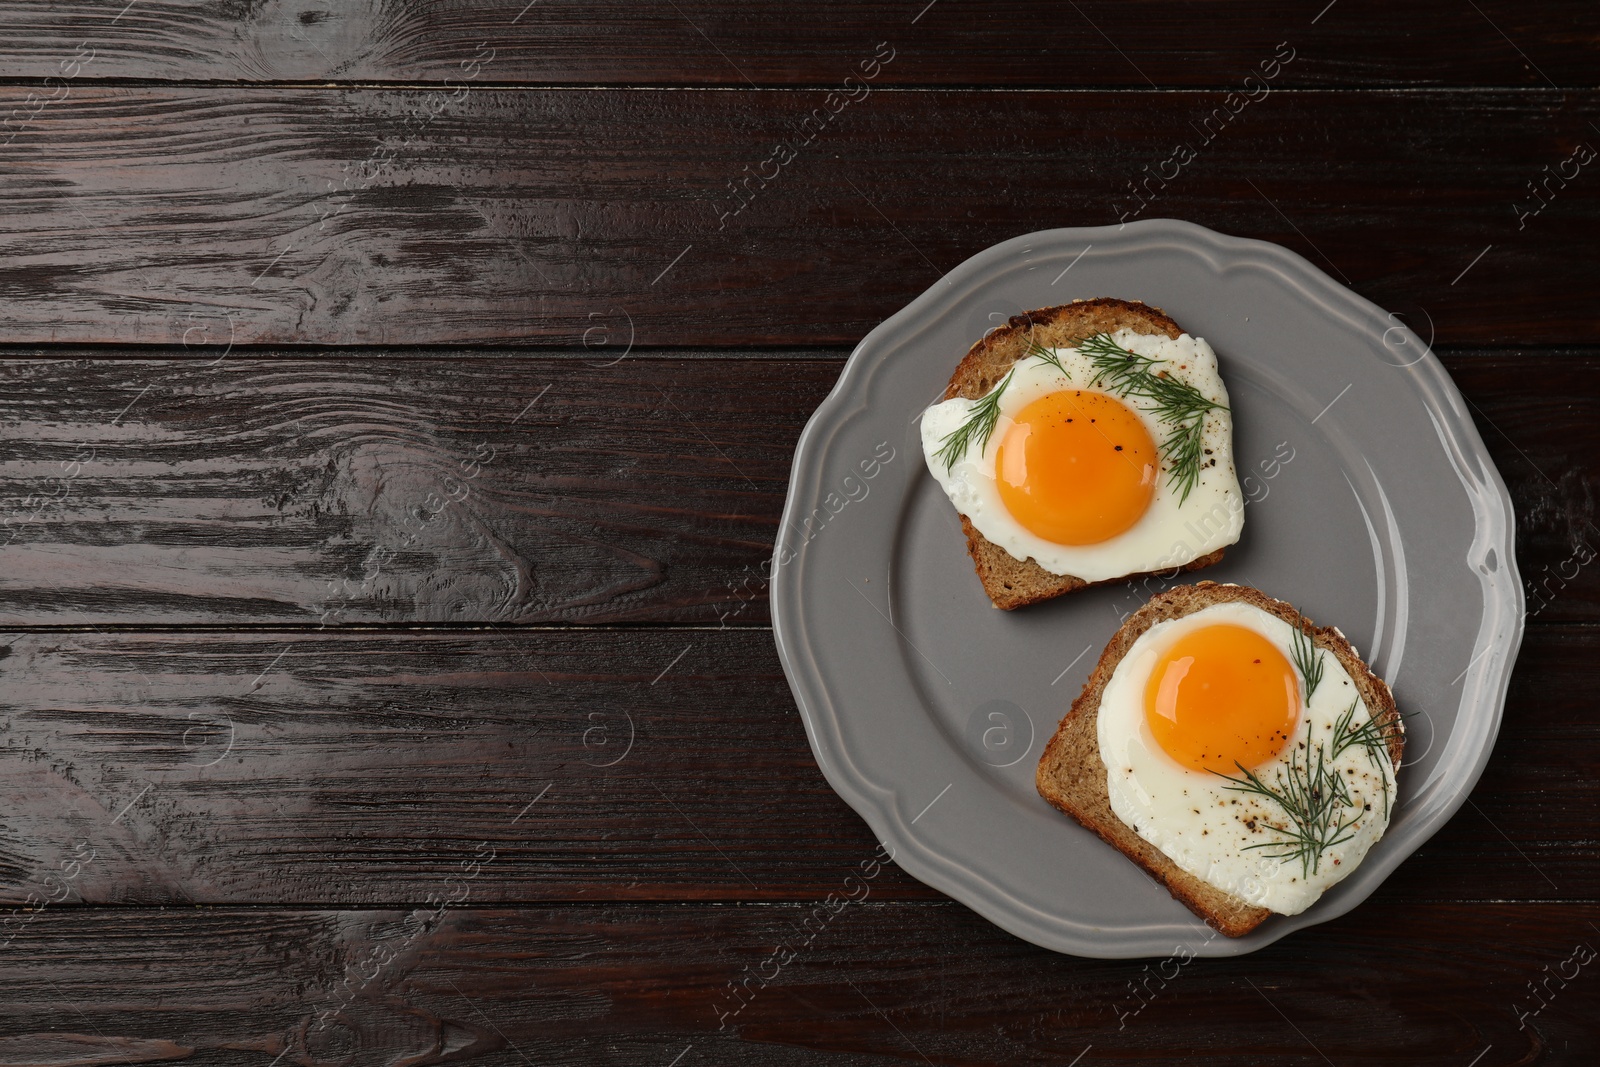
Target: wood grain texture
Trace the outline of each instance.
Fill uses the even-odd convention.
[[[877,78],[883,84],[1132,86],[1231,85],[1240,81],[1286,37],[1307,56],[1283,81],[1302,86],[1485,85],[1594,86],[1600,31],[1592,4],[1545,3],[1535,9],[1503,3],[1385,5],[1369,0],[1344,0],[1332,8],[1265,3],[1085,2],[1074,7],[1028,1],[973,5],[842,1],[808,5],[802,19],[783,5],[711,0],[659,7],[614,0],[591,2],[500,0],[492,3],[283,0],[228,6],[142,0],[125,12],[120,5],[22,0],[0,10],[0,67],[9,78],[58,76],[61,60],[87,41],[95,53],[83,77],[170,80],[436,81],[457,74],[486,44],[494,50],[492,76],[499,81],[582,84],[836,84],[882,39],[892,41],[900,55]]]
[[[491,623],[663,623],[761,625],[768,620],[760,565],[770,557],[798,433],[837,378],[843,352],[648,353],[613,345],[544,358],[508,350],[435,352],[393,349],[350,354],[236,353],[212,367],[205,358],[141,360],[137,350],[88,350],[0,363],[0,625]],[[1487,447],[1510,487],[1518,520],[1517,548],[1532,615],[1542,621],[1600,621],[1600,530],[1600,353],[1577,350],[1446,351],[1446,364],[1471,403]]]
[[[368,622],[611,622],[650,618],[715,623],[740,570],[770,556],[793,446],[803,420],[838,376],[836,361],[625,359],[599,349],[564,359],[294,360],[17,362],[0,365],[0,422],[8,426],[1,465],[8,537],[0,609],[11,622],[251,622],[291,620],[322,625]]]
[[[0,758],[6,805],[0,828],[0,899],[164,903],[421,904],[458,891],[464,866],[481,863],[469,886],[471,904],[541,900],[794,900],[823,895],[877,845],[867,826],[831,790],[815,765],[768,633],[762,630],[537,630],[430,633],[210,634],[46,633],[4,635],[0,674],[7,707]],[[1537,626],[1526,639],[1498,744],[1470,805],[1386,882],[1364,912],[1410,900],[1600,900],[1600,858],[1592,847],[1600,742],[1589,699],[1600,679],[1600,628]],[[938,894],[893,870],[873,890],[885,899],[940,899]]]
[[[1580,444],[1580,438],[1600,420],[1600,360],[1586,355],[1565,364],[1561,355],[1484,353],[1474,358],[1445,358],[1446,365],[1467,399],[1476,425],[1511,494],[1516,522],[1516,554],[1525,592],[1527,619],[1535,621],[1600,621],[1600,464],[1600,444]],[[1569,387],[1552,387],[1537,376],[1562,365],[1575,373]]]
[[[0,322],[12,342],[419,344],[508,341],[575,346],[597,326],[641,344],[850,344],[970,255],[1015,234],[1061,225],[1109,225],[1138,214],[1184,217],[1221,231],[1282,242],[1388,309],[1430,316],[1438,343],[1587,343],[1600,335],[1590,280],[1600,268],[1600,184],[1580,168],[1536,216],[1530,188],[1600,137],[1600,92],[1277,91],[1253,103],[1198,91],[876,91],[836,113],[820,91],[398,89],[108,88],[64,83],[55,101],[29,104],[22,88],[0,91],[0,109],[24,107],[0,183]]]
[[[1072,1062],[1153,1065],[1470,1064],[1480,1067],[1588,1065],[1600,1033],[1600,984],[1592,970],[1600,909],[1593,905],[1395,905],[1364,909],[1238,960],[1188,959],[1186,945],[1164,960],[1100,961],[1058,956],[1015,939],[955,904],[881,904],[858,879],[857,898],[822,920],[811,903],[757,907],[568,906],[427,912],[258,909],[47,911],[15,934],[0,964],[8,992],[8,1033],[0,1047],[9,1063],[147,1063],[193,1055],[195,1062],[264,1067],[280,1056],[285,1063],[552,1065],[900,1065],[1060,1067]],[[1535,1000],[1528,983],[1548,983]]]

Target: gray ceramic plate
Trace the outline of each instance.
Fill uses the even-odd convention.
[[[1022,938],[1052,949],[1086,956],[1237,955],[1351,910],[1462,804],[1489,756],[1522,629],[1523,601],[1512,550],[1513,518],[1508,496],[1454,385],[1426,345],[1401,322],[1285,249],[1169,219],[1116,227],[1048,230],[1007,241],[970,258],[863,339],[800,439],[775,559],[771,598],[777,645],[820,769],[906,870]],[[1274,918],[1241,940],[1216,936],[1139,868],[1037,797],[1033,779],[1038,756],[1122,618],[1165,582],[1091,589],[1009,614],[990,607],[968,559],[956,514],[925,468],[916,421],[972,342],[1019,311],[1099,295],[1156,304],[1218,352],[1235,414],[1235,458],[1249,502],[1242,541],[1201,577],[1255,586],[1346,632],[1411,714],[1400,802],[1387,834],[1358,869],[1302,915]]]

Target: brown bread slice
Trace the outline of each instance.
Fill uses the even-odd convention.
[[[1027,354],[1029,336],[1046,347],[1070,347],[1094,334],[1126,328],[1142,334],[1160,334],[1175,339],[1184,332],[1162,311],[1139,302],[1108,298],[1099,298],[1039,309],[1015,316],[972,346],[953,374],[942,399],[978,399],[996,385],[1015,361]],[[1038,565],[1033,559],[1021,560],[985,539],[962,514],[961,519],[970,554],[983,587],[995,606],[1008,611],[1085,587],[1123,582],[1158,572],[1140,572],[1098,582],[1088,582],[1075,576],[1054,574]],[[1193,571],[1222,561],[1223,548],[1181,566],[1181,571]]]
[[[1194,585],[1175,587],[1157,595],[1127,619],[1108,644],[1087,683],[1042,754],[1035,778],[1040,795],[1137,863],[1201,918],[1229,937],[1240,937],[1274,914],[1227,893],[1180,869],[1174,862],[1116,817],[1109,804],[1106,767],[1099,752],[1097,722],[1100,700],[1116,666],[1137,638],[1158,622],[1182,617],[1214,604],[1233,602],[1249,603],[1294,625],[1303,625],[1317,647],[1330,651],[1350,675],[1373,718],[1383,723],[1390,738],[1389,755],[1398,770],[1404,747],[1403,728],[1390,688],[1370,670],[1337,628],[1317,628],[1291,605],[1269,597],[1253,588],[1202,581]]]

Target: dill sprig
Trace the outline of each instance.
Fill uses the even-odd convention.
[[[1150,413],[1171,428],[1158,447],[1168,467],[1169,484],[1179,488],[1181,505],[1198,482],[1203,456],[1203,417],[1212,410],[1227,411],[1227,407],[1208,400],[1193,386],[1154,369],[1164,362],[1127,351],[1104,332],[1078,342],[1075,348],[1090,359],[1096,373],[1088,386],[1097,388],[1105,378],[1109,390],[1122,399],[1137,397],[1151,401]],[[965,422],[945,436],[935,456],[945,461],[947,470],[964,457],[975,436],[981,453],[985,449],[998,421],[1000,399],[1020,360],[997,387],[974,404]],[[1029,335],[1024,359],[1036,357],[1071,378],[1058,356]]]
[[[1313,694],[1323,678],[1325,665],[1310,635],[1303,630],[1306,623],[1303,617],[1292,628],[1292,659],[1304,682],[1306,703],[1308,708]]]
[[[1335,724],[1332,756],[1335,760],[1344,750],[1357,745],[1367,753],[1370,762],[1381,771],[1384,764],[1393,765],[1389,752],[1391,742],[1400,734],[1401,728],[1397,719],[1389,718],[1382,720],[1371,718],[1358,725],[1352,725],[1357,702],[1354,698],[1350,705],[1341,715]],[[1385,817],[1389,812],[1389,791],[1385,776],[1384,801]]]
[[[1030,334],[1027,339],[1027,348],[1023,359],[1032,357],[1037,358],[1045,363],[1053,366],[1063,375],[1070,379],[1070,375],[1053,349],[1047,348],[1034,339]]]
[[[1242,776],[1238,778],[1212,771],[1232,783],[1229,790],[1260,796],[1274,802],[1281,809],[1290,825],[1284,828],[1267,823],[1268,828],[1283,836],[1277,840],[1246,846],[1246,850],[1271,850],[1264,853],[1269,859],[1301,861],[1303,878],[1317,872],[1321,856],[1330,848],[1354,837],[1351,832],[1362,816],[1360,809],[1348,820],[1339,817],[1343,809],[1353,804],[1345,784],[1333,766],[1325,745],[1311,743],[1311,723],[1307,722],[1304,758],[1293,757],[1286,768],[1280,765],[1271,785],[1236,761]]]
[[[1388,744],[1391,734],[1386,724],[1371,718],[1358,725],[1352,725],[1354,714],[1359,701],[1354,699],[1336,722],[1333,738],[1333,758],[1337,758],[1344,751],[1353,746],[1361,746],[1375,764],[1388,760]]]
[[[941,446],[934,456],[944,460],[948,471],[967,451],[973,437],[977,435],[979,454],[984,451],[998,421],[1000,410],[1000,400],[1015,372],[1014,366],[996,387],[974,403],[965,422],[943,438]]]
[[[1053,366],[1064,375],[1070,376],[1056,354],[1029,336],[1027,340],[1027,350],[997,386],[974,403],[965,422],[945,436],[935,457],[945,460],[947,472],[954,463],[964,457],[975,436],[980,454],[984,452],[998,422],[1000,399],[1015,372],[1016,366],[1026,359],[1036,357]]]
[[[1205,415],[1213,410],[1226,411],[1227,407],[1209,400],[1193,386],[1156,369],[1165,362],[1131,352],[1118,345],[1109,334],[1099,333],[1077,344],[1078,351],[1088,357],[1096,372],[1089,386],[1098,386],[1104,379],[1112,392],[1124,399],[1134,396],[1152,401],[1151,413],[1172,427],[1159,447],[1168,465],[1169,484],[1179,488],[1181,505],[1197,484],[1203,459],[1203,428]]]

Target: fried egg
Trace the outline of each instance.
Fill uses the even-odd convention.
[[[1092,353],[1075,348],[1040,349],[1016,362],[1005,378],[979,400],[955,398],[930,406],[922,416],[921,436],[928,468],[956,508],[987,539],[1019,560],[1033,559],[1044,570],[1093,582],[1180,566],[1237,541],[1243,526],[1243,502],[1232,458],[1232,416],[1213,350],[1202,338],[1138,334],[1124,328],[1109,336],[1128,356],[1128,366],[1194,388],[1202,412],[1175,419],[1171,396],[1150,395],[1148,375],[1125,388]],[[982,429],[986,407],[994,420],[986,437]],[[1182,430],[1192,426],[1186,464]]]
[[[1104,688],[1096,723],[1112,813],[1186,872],[1253,905],[1288,915],[1299,913],[1354,870],[1387,827],[1397,785],[1383,729],[1374,721],[1351,676],[1335,655],[1296,638],[1294,626],[1252,604],[1228,601],[1153,626],[1132,643]]]

